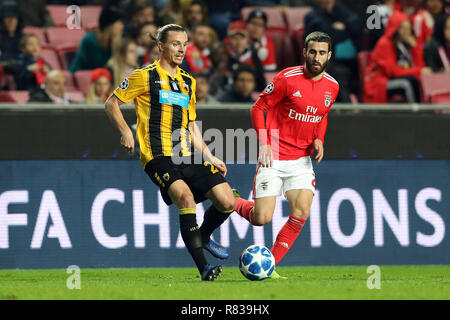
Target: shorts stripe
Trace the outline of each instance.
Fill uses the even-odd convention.
[[[259,162],[258,164],[254,178],[253,185],[253,198],[256,198],[256,191],[255,187],[256,183],[256,178],[261,165]]]

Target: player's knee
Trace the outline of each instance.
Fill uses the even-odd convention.
[[[271,222],[271,212],[266,212],[263,210],[259,211],[255,211],[253,215],[252,224],[256,226],[262,226],[267,224]]]
[[[195,208],[196,206],[195,200],[193,194],[189,191],[184,191],[179,194],[177,203],[180,208]]]
[[[309,218],[310,214],[310,209],[308,208],[297,208],[299,209],[294,209],[291,214],[296,218],[305,219],[305,220]]]
[[[234,196],[231,195],[231,197],[227,197],[220,202],[218,210],[222,212],[229,212],[234,210],[235,202],[235,200]]]

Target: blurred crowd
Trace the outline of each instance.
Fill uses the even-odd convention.
[[[324,31],[333,38],[333,54],[326,70],[341,84],[338,102],[354,103],[425,102],[421,86],[423,75],[440,73],[450,75],[450,0],[407,0],[363,1],[315,0],[256,0],[252,1],[162,0],[0,0],[0,102],[69,104],[76,103],[101,104],[130,72],[159,60],[159,48],[154,40],[158,27],[170,23],[176,23],[186,28],[190,40],[182,67],[197,79],[197,103],[243,103],[252,102],[277,73],[284,68],[303,63],[303,38],[312,31]],[[450,84],[447,92],[439,92],[450,99]]]

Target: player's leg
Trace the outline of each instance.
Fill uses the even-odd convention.
[[[202,248],[201,234],[196,221],[196,202],[193,194],[186,182],[181,172],[181,168],[173,164],[170,158],[166,157],[160,157],[149,162],[145,167],[145,171],[156,185],[160,187],[161,194],[164,200],[167,205],[175,204],[179,208],[180,230],[183,240],[197,267],[202,276],[202,280],[213,280],[221,273],[221,266],[217,266],[213,267],[208,264],[204,255]]]
[[[171,184],[167,192],[172,201],[179,209],[180,229],[182,238],[198,269],[201,273],[207,263],[206,259],[203,254],[201,236],[196,220],[196,205],[193,194],[186,183],[182,180],[177,180]]]
[[[225,222],[234,210],[234,206],[235,200],[232,190],[228,183],[222,183],[211,188],[206,194],[206,197],[211,200],[212,204],[205,212],[204,219],[201,229],[204,244],[208,242],[213,231]]]
[[[222,224],[229,216],[233,211],[234,203],[235,199],[231,188],[228,184],[225,179],[215,167],[208,162],[201,164],[195,164],[187,166],[183,169],[183,174],[186,178],[186,181],[193,193],[196,203],[201,202],[208,198],[214,203],[205,211],[204,220],[201,226],[200,231],[202,235],[203,243],[203,248],[207,250],[215,257],[221,259],[225,259],[229,257],[228,249],[221,246],[210,238],[212,232]]]
[[[276,197],[281,195],[283,183],[277,167],[280,163],[278,161],[274,161],[273,167],[267,168],[263,168],[259,166],[255,175],[253,190],[253,196],[256,201],[251,201],[241,198],[236,199],[234,210],[253,225],[260,226],[267,224],[271,221],[276,204]]]
[[[291,210],[288,220],[281,229],[278,234],[271,250],[273,255],[274,255],[276,264],[278,264],[290,249],[297,238],[310,214],[310,209],[314,194],[311,190],[301,189],[303,190],[290,190],[285,193]]]

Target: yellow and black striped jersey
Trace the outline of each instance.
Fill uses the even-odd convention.
[[[196,112],[195,108],[196,100],[195,94],[196,80],[182,69],[177,68],[177,75],[173,77],[156,62],[144,68],[136,70],[124,80],[114,92],[115,96],[126,104],[134,100],[137,118],[137,126],[136,131],[141,153],[140,156],[141,164],[145,167],[147,163],[157,156],[172,156],[174,151],[183,156],[191,156],[191,140],[188,128],[188,122],[196,119]]]

